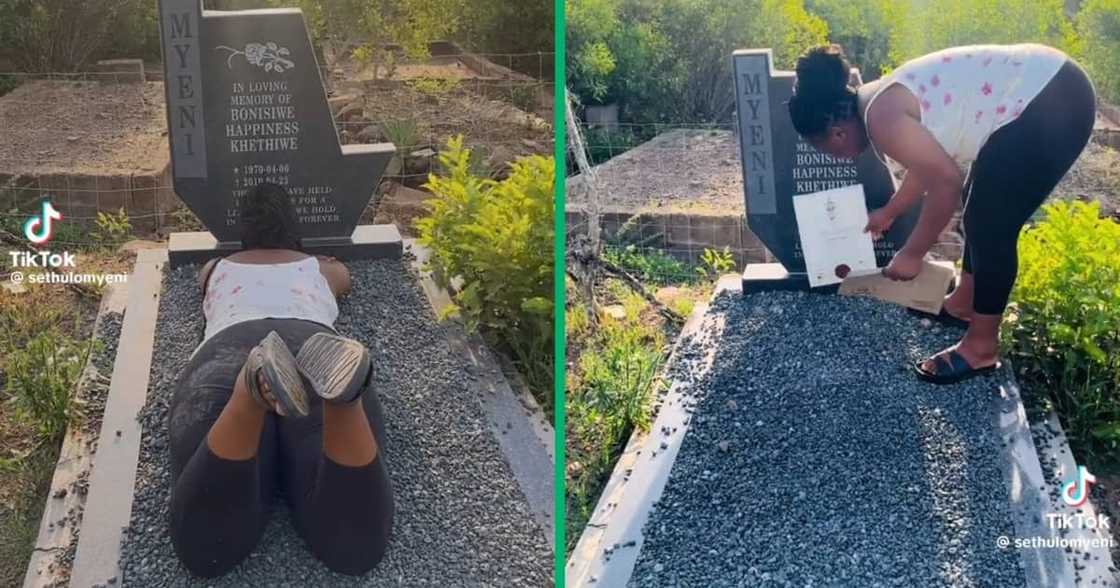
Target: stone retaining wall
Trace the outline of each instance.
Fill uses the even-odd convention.
[[[99,212],[117,212],[122,208],[126,211],[134,229],[153,231],[165,225],[169,214],[183,205],[173,190],[170,164],[161,171],[143,170],[122,174],[104,175],[51,173],[34,176],[13,176],[0,174],[0,204],[6,209],[17,208],[24,209],[43,198],[49,198],[65,219],[83,224],[91,224]]]

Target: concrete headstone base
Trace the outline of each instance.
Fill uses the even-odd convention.
[[[395,225],[359,225],[349,239],[308,239],[304,241],[305,251],[310,254],[331,256],[343,261],[362,259],[391,258],[400,258],[403,251],[403,243],[401,234]],[[210,232],[183,232],[170,234],[168,254],[171,267],[203,263],[217,257],[230,254],[238,250],[237,244],[220,243]]]
[[[762,263],[760,264],[748,264],[742,276],[742,293],[747,294],[770,291],[806,291],[810,290],[808,275],[800,272],[796,273],[788,272],[781,263]],[[815,292],[826,293],[835,293],[838,289],[838,285],[834,285],[811,289]]]

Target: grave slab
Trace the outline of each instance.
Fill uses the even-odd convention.
[[[325,243],[336,250],[352,243],[355,250],[339,256],[353,258],[389,253],[393,247],[369,247],[354,230],[396,150],[392,144],[342,145],[333,122],[321,77],[302,12],[297,9],[225,11],[202,10],[202,0],[159,0],[173,185],[180,199],[196,214],[224,251],[240,248],[240,202],[255,186],[267,182],[285,187],[297,214],[300,235],[308,246]],[[216,254],[204,244],[197,250],[176,249],[173,265]],[[184,245],[195,240],[179,240]]]
[[[770,49],[736,50],[732,57],[735,85],[742,174],[748,225],[789,274],[785,277],[772,269],[752,271],[749,265],[743,276],[743,291],[747,293],[765,290],[798,290],[807,288],[807,280],[801,278],[805,268],[793,202],[795,196],[862,183],[869,211],[882,207],[894,193],[894,186],[888,169],[868,149],[854,161],[838,159],[820,152],[799,136],[794,129],[786,105],[792,95],[795,78],[795,72],[776,70],[773,65],[773,55]],[[916,207],[897,219],[890,230],[875,245],[876,263],[885,266],[905,241],[916,222],[919,211]],[[859,82],[858,74],[853,71],[854,82]]]
[[[1059,534],[1039,525],[1047,513],[1063,511],[1055,502],[1069,464],[1052,476],[1041,475],[1039,453],[1071,455],[1063,437],[1050,436],[1055,447],[1036,450],[1019,394],[1009,371],[954,387],[940,388],[918,382],[904,366],[957,340],[960,330],[924,326],[902,308],[872,300],[775,291],[743,297],[738,275],[723,278],[711,303],[693,311],[665,369],[670,382],[649,432],[633,434],[567,566],[569,586],[752,585],[794,583],[870,585],[877,583],[1025,586],[1118,585],[1107,549],[1049,547],[1000,550],[998,537],[1045,540]]]
[[[551,431],[532,404],[516,397],[489,355],[458,338],[454,326],[439,326],[422,292],[435,285],[411,272],[400,259],[363,260],[351,263],[355,292],[340,303],[339,331],[364,342],[374,355],[390,440],[386,448],[397,501],[397,516],[387,558],[371,573],[355,579],[331,573],[310,555],[292,529],[283,507],[276,512],[256,553],[229,575],[209,580],[190,577],[180,566],[166,535],[167,486],[166,405],[171,387],[202,333],[194,266],[165,270],[166,250],[142,250],[130,287],[125,324],[100,441],[104,448],[96,457],[72,585],[174,586],[313,585],[397,585],[401,577],[421,583],[495,583],[514,586],[545,586],[550,570],[549,539],[551,492]],[[280,567],[265,562],[285,561]]]

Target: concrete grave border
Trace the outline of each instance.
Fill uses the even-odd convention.
[[[71,574],[71,585],[82,587],[107,584],[120,578],[119,553],[123,531],[129,524],[142,431],[137,416],[146,401],[163,266],[167,263],[167,249],[152,249],[138,252],[135,268],[129,280],[126,310],[98,442],[89,479],[89,490],[81,523],[79,539]]]
[[[71,424],[67,429],[46,498],[33,551],[24,577],[23,588],[45,588],[60,582],[63,576],[58,569],[51,570],[50,565],[56,561],[57,552],[65,550],[74,542],[76,526],[80,521],[65,525],[52,524],[70,513],[72,509],[84,508],[86,496],[69,490],[82,474],[90,472],[94,457],[88,450],[88,445],[94,441],[94,436],[85,432],[82,427]],[[93,333],[94,338],[108,313],[116,312],[123,315],[126,307],[127,290],[124,285],[114,283],[107,286],[94,322]],[[98,371],[90,359],[76,386],[77,391],[88,387],[93,379],[110,376]],[[65,495],[57,499],[53,497],[62,491],[66,491]]]
[[[123,289],[102,307],[125,314],[96,453],[92,459],[79,443],[67,440],[55,471],[51,492],[70,483],[82,468],[91,471],[83,518],[73,523],[81,528],[71,576],[71,586],[105,586],[122,581],[119,565],[121,540],[130,520],[142,430],[136,417],[146,400],[163,273],[168,261],[167,248],[140,251],[128,283],[126,302]],[[467,358],[477,370],[480,402],[489,426],[550,545],[553,541],[553,481],[554,432],[539,406],[523,388],[507,381],[495,356],[476,335],[468,337],[460,328],[445,329],[450,347]],[[64,502],[49,499],[40,524],[40,535],[23,585],[27,588],[49,585],[52,580],[34,572],[51,562],[55,550],[65,548],[72,536],[70,532],[44,531],[52,521],[69,508],[73,495]],[[434,313],[451,300],[422,269],[428,250],[410,243],[416,255],[411,263]]]
[[[629,582],[644,541],[643,528],[664,489],[683,440],[691,423],[692,409],[681,389],[687,385],[675,380],[659,402],[660,407],[648,433],[634,431],[620,457],[566,566],[567,587],[604,586],[625,586]],[[1003,440],[1001,468],[1008,486],[1012,517],[1017,537],[1059,537],[1058,531],[1047,528],[1043,514],[1050,512],[1072,513],[1070,508],[1049,498],[1060,490],[1046,483],[1038,452],[1057,461],[1062,476],[1077,469],[1055,413],[1050,412],[1045,422],[1030,425],[1015,381],[1001,382],[998,399],[993,400],[993,423]],[[1073,565],[1063,551],[1057,548],[1037,549],[1019,549],[1021,562],[1029,588],[1076,585]],[[674,364],[683,342],[695,335],[710,338],[701,327],[707,323],[718,337],[727,325],[706,315],[711,303],[697,304],[681,332],[665,366]],[[1096,577],[1102,586],[1120,586],[1120,578],[1108,570],[1113,564],[1107,546],[1078,551],[1089,554],[1089,560],[1082,560],[1084,584]],[[739,293],[743,285],[738,274],[721,277],[710,300],[727,291]],[[1048,428],[1057,432],[1046,447],[1037,450],[1030,431]],[[693,381],[701,379],[711,368],[715,352],[709,349],[690,377]],[[1067,538],[1089,539],[1108,537],[1095,530],[1070,531]],[[1087,517],[1096,514],[1090,502],[1080,509]],[[609,559],[603,556],[610,549]]]

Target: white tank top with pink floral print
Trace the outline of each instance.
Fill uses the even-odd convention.
[[[214,267],[208,280],[203,306],[206,323],[204,341],[226,328],[237,323],[265,318],[291,318],[312,321],[332,328],[339,314],[337,303],[328,283],[320,271],[318,259],[314,256],[296,261],[276,264],[245,264],[222,259]]]
[[[871,98],[865,112],[870,111],[876,98],[886,89],[896,83],[908,88],[919,101],[921,112],[921,122],[950,156],[963,168],[967,168],[977,157],[981,148],[992,133],[1017,118],[1069,59],[1063,52],[1040,44],[1019,44],[1015,45],[981,45],[957,47],[943,50],[906,62],[884,78],[880,88]],[[879,156],[896,175],[901,169],[900,165],[887,157]]]

